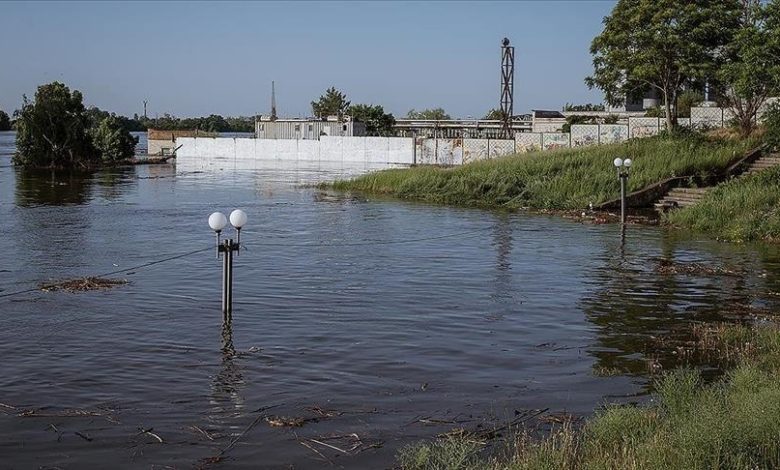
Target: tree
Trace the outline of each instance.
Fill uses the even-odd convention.
[[[691,118],[691,108],[700,104],[703,102],[705,97],[700,92],[693,90],[685,90],[680,93],[677,98],[676,106],[677,118]]]
[[[315,116],[321,119],[334,115],[341,119],[346,112],[350,105],[350,102],[346,99],[346,95],[332,87],[326,90],[325,94],[320,96],[319,100],[311,102],[312,111]]]
[[[503,121],[505,115],[503,111],[497,108],[493,108],[482,118],[485,120],[499,120]]]
[[[583,105],[577,105],[570,103],[566,103],[563,108],[563,111],[566,112],[589,111],[602,112],[606,110],[604,104],[599,104],[595,105],[590,103]]]
[[[419,111],[412,109],[407,114],[407,119],[434,120],[449,120],[451,119],[450,115],[445,112],[442,108],[435,108],[431,109],[426,109]]]
[[[780,103],[772,103],[766,110],[763,115],[764,122],[766,129],[764,136],[765,143],[773,150],[780,150]]]
[[[723,95],[726,106],[733,109],[737,123],[743,135],[747,136],[755,129],[757,112],[770,96],[780,89],[780,37],[780,2],[776,1],[764,5],[758,0],[744,0],[744,7],[741,18],[741,27],[732,41],[724,49],[725,62],[718,74],[719,81],[723,84]]]
[[[2,110],[0,110],[0,131],[8,131],[12,129],[10,119],[7,113],[6,113]]]
[[[82,95],[77,89],[71,92],[69,88],[60,82],[55,82],[38,87],[34,102],[30,103],[25,95],[22,108],[16,114],[17,134],[16,138],[17,152],[14,157],[14,163],[23,166],[73,168],[77,166],[88,166],[100,159],[87,133],[89,122],[82,100]]]
[[[372,136],[389,136],[393,135],[393,127],[396,121],[393,115],[385,112],[381,105],[372,105],[359,104],[350,106],[348,113],[353,119],[366,125],[366,134]]]
[[[723,46],[729,42],[739,26],[740,0],[619,0],[609,16],[604,19],[604,29],[592,42],[590,51],[593,56],[594,74],[585,80],[590,88],[596,87],[604,91],[607,102],[613,105],[622,104],[627,97],[634,97],[652,89],[657,90],[663,99],[667,128],[672,130],[676,122],[676,111],[673,105],[684,85],[697,80],[702,81],[715,76]]]
[[[90,135],[94,146],[99,152],[104,163],[116,163],[133,157],[138,139],[132,136],[117,116],[109,115],[102,120],[98,125],[90,129]]]

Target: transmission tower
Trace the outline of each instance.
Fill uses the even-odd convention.
[[[502,121],[502,131],[501,133],[503,138],[512,138],[513,95],[514,73],[514,47],[509,45],[511,43],[507,37],[502,40],[501,87],[501,96],[500,105]]]

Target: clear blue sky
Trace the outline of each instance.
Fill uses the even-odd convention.
[[[285,2],[202,3],[178,2],[39,2],[17,3],[0,2],[0,44],[4,44],[0,72],[0,108],[12,111],[20,106],[23,93],[32,96],[37,86],[57,79],[83,92],[87,104],[128,115],[142,112],[142,100],[149,100],[149,115],[168,113],[180,116],[265,114],[269,111],[271,79],[276,81],[279,115],[288,116],[310,115],[310,102],[332,85],[344,91],[352,102],[381,104],[399,117],[412,108],[442,107],[455,117],[480,116],[498,104],[500,89],[500,40],[507,35],[516,47],[515,113],[536,109],[559,109],[566,102],[602,102],[601,92],[588,90],[583,81],[592,69],[589,45],[615,1],[570,1],[484,2]]]

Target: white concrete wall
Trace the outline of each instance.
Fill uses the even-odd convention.
[[[389,137],[352,137],[324,136],[319,140],[260,139],[248,138],[177,138],[176,145],[181,147],[177,152],[177,166],[189,169],[261,169],[294,167],[299,164],[311,168],[321,164],[329,169],[340,168],[359,168],[370,169],[411,165],[414,161],[414,146],[412,138]]]

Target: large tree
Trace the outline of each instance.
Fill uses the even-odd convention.
[[[676,125],[676,111],[673,106],[679,93],[686,85],[714,78],[719,65],[723,46],[729,42],[739,26],[740,0],[619,0],[609,16],[604,18],[604,30],[592,41],[591,52],[593,56],[594,74],[585,80],[589,87],[596,87],[604,91],[606,99],[612,105],[622,104],[626,98],[638,96],[651,89],[658,91],[664,103],[667,125],[670,130]]]
[[[10,119],[7,113],[6,113],[2,110],[0,110],[0,131],[6,131],[11,130],[11,124]]]
[[[345,94],[339,91],[335,87],[331,87],[316,101],[311,102],[312,111],[315,116],[321,119],[331,116],[336,116],[340,119],[342,119],[350,105]]]
[[[82,94],[77,90],[72,91],[61,82],[55,82],[38,87],[34,102],[29,102],[25,95],[22,108],[16,114],[17,133],[16,137],[17,151],[13,161],[18,165],[33,167],[52,167],[71,168],[93,164],[99,160],[99,156],[87,132],[90,123],[82,101]]]
[[[106,117],[96,126],[90,129],[90,134],[93,144],[100,154],[103,162],[108,163],[115,163],[132,158],[135,153],[135,149],[138,139],[132,136],[117,116],[110,115]]]
[[[419,111],[412,109],[407,114],[407,118],[411,119],[430,120],[449,120],[451,119],[450,115],[445,112],[444,109],[439,107],[440,108],[426,109]]]
[[[393,135],[393,127],[395,123],[395,117],[390,113],[386,113],[381,105],[374,105],[358,104],[350,106],[348,113],[353,119],[366,125],[366,134],[372,136],[389,136]]]
[[[780,2],[773,0],[767,5],[758,0],[743,0],[743,10],[741,18],[741,27],[732,41],[724,49],[725,63],[719,71],[718,77],[722,85],[725,104],[733,109],[737,123],[743,135],[749,135],[755,128],[757,114],[768,98],[780,89]]]

